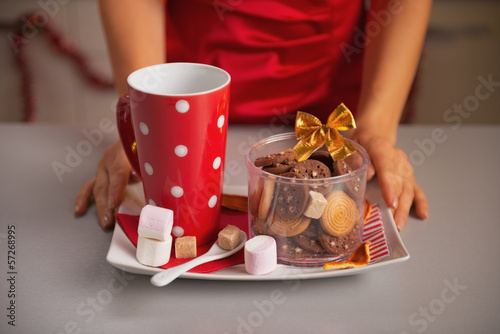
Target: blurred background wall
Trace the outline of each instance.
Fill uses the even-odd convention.
[[[411,113],[407,119],[410,123],[447,123],[447,110],[458,104],[470,103],[468,116],[461,119],[465,123],[500,123],[500,85],[485,99],[478,101],[477,106],[473,104],[475,91],[482,79],[500,83],[500,1],[472,0],[435,0],[427,38],[413,94]],[[12,42],[13,28],[25,24],[21,18],[24,13],[43,12],[50,18],[51,25],[63,35],[65,45],[83,53],[88,68],[105,78],[111,78],[111,71],[98,12],[96,0],[0,0],[0,121],[23,121],[23,111],[22,74],[15,60],[16,45]],[[112,88],[100,88],[88,83],[70,59],[57,52],[42,32],[30,31],[23,45],[25,67],[30,74],[33,97],[34,121],[95,126],[104,118],[114,118],[114,104],[117,96]]]

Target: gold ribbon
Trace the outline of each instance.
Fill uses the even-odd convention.
[[[293,149],[298,155],[298,161],[306,160],[316,149],[325,144],[334,161],[341,160],[347,157],[356,151],[355,147],[347,141],[344,138],[338,131],[344,131],[356,128],[354,118],[351,112],[344,104],[340,104],[329,116],[326,124],[322,124],[318,118],[310,114],[299,111],[297,113],[295,127],[296,137],[301,140]]]

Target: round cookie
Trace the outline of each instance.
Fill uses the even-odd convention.
[[[320,161],[316,160],[309,159],[296,163],[295,166],[289,171],[301,174],[305,179],[317,179],[328,178],[332,176],[330,169],[326,165]],[[313,190],[318,192],[324,195],[331,190],[331,185],[320,186],[322,185],[316,185],[311,187]]]
[[[293,172],[286,172],[279,175],[285,177],[294,178],[302,179],[304,178],[301,174]]]
[[[296,236],[292,237],[295,243],[308,252],[313,254],[322,253],[326,252],[319,242],[319,235],[322,230],[319,226],[319,222],[317,220],[313,220],[309,225],[306,230],[300,234]]]
[[[333,165],[334,161],[329,152],[325,150],[315,150],[310,156],[309,159],[315,160],[319,161],[323,163],[329,168],[333,176]]]
[[[333,236],[339,237],[348,234],[356,224],[360,218],[360,216],[355,203],[347,194],[340,190],[334,190],[326,196],[327,204],[320,219],[321,225],[324,231]]]
[[[305,257],[308,252],[298,245],[290,238],[275,238],[277,243],[277,252],[278,258],[292,259],[296,259]]]
[[[308,237],[303,234],[299,234],[299,235],[292,237],[292,238],[296,244],[303,248],[305,251],[313,253],[323,253],[326,251],[325,250],[317,239]]]
[[[288,237],[294,236],[299,234],[306,230],[310,223],[311,219],[304,216],[300,216],[296,219],[292,220],[287,220],[285,221],[281,220],[275,215],[273,220],[269,225],[270,230],[275,234],[279,236]]]
[[[259,206],[257,214],[258,218],[262,219],[266,219],[269,213],[272,200],[274,192],[274,181],[267,179],[268,180],[264,180],[262,192],[260,199]]]
[[[250,196],[249,202],[249,208],[250,212],[253,216],[257,216],[258,214],[259,209],[260,205],[261,197],[262,196],[264,180],[259,178]]]
[[[268,235],[269,233],[269,231],[265,220],[257,217],[254,217],[252,222],[252,226],[254,234],[257,235]]]
[[[281,174],[289,172],[293,166],[288,164],[279,163],[277,164],[273,164],[268,166],[264,166],[262,169],[262,170],[272,174],[280,175]]]
[[[342,160],[338,160],[333,162],[332,167],[333,165],[334,174],[337,176],[344,175],[349,173],[352,171],[343,158]]]
[[[292,162],[297,162],[298,154],[291,148],[290,148],[280,152],[284,157],[282,163],[289,164],[294,163]]]
[[[355,197],[359,191],[361,187],[361,179],[358,177],[354,178],[354,179],[347,181],[343,184],[346,191],[348,193],[353,197]],[[353,171],[352,170],[350,166],[344,161],[346,160],[338,160],[333,163],[334,175],[341,176],[339,175],[344,175],[349,173]]]
[[[350,253],[356,248],[361,241],[361,236],[358,232],[358,228],[356,225],[351,232],[343,236],[339,237],[332,236],[324,231],[320,232],[318,240],[321,245],[327,252],[337,256]]]
[[[294,167],[289,171],[298,173],[302,175],[306,179],[316,179],[327,178],[331,177],[331,173],[329,168],[325,164],[317,160],[309,159],[296,163]]]
[[[297,153],[291,149],[289,149],[276,153],[269,154],[265,156],[257,158],[254,162],[254,165],[258,167],[269,166],[274,164],[274,165],[283,163],[286,164],[297,159]]]
[[[309,238],[318,238],[320,233],[322,230],[319,224],[319,221],[317,220],[313,220],[302,234],[303,235]]]
[[[275,214],[277,219],[284,221],[295,220],[301,216],[307,206],[309,198],[309,188],[305,185],[294,185],[286,183],[277,185],[276,192]],[[296,178],[303,178],[300,174],[291,172],[280,175],[282,176]]]

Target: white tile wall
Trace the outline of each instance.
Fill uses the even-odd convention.
[[[474,93],[478,77],[492,75],[495,82],[500,80],[500,1],[436,1],[432,13],[429,36],[421,66],[416,100],[417,112],[415,121],[419,123],[443,123],[443,113],[455,103],[461,103],[468,96]],[[44,37],[40,34],[28,41],[27,50],[30,68],[33,75],[34,92],[36,97],[36,122],[79,124],[94,126],[104,117],[115,119],[113,104],[117,96],[113,90],[96,89],[84,81],[70,61],[53,51]],[[63,34],[75,42],[77,47],[85,52],[92,68],[111,77],[111,72],[97,8],[96,0],[0,0],[0,23],[19,22],[19,16],[26,12],[43,11],[53,16],[52,21]],[[22,105],[19,73],[12,60],[12,50],[7,39],[8,29],[1,29],[0,34],[0,121],[17,121],[21,119]],[[475,123],[500,123],[500,88],[490,98],[481,102],[481,106],[463,121]]]

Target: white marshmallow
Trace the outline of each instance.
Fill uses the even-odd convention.
[[[151,205],[146,205],[141,211],[139,221],[138,232],[139,236],[158,240],[163,241],[167,240],[170,236],[172,230],[173,220],[173,211],[169,209],[159,207]]]
[[[169,262],[171,253],[172,237],[168,236],[167,240],[163,241],[147,238],[139,236],[138,239],[137,246],[136,257],[139,262],[144,265],[156,267],[161,266]]]
[[[244,248],[245,269],[249,274],[256,275],[261,275],[269,273],[276,269],[277,265],[277,248],[275,239],[273,237],[265,235],[259,235],[247,241]]]

